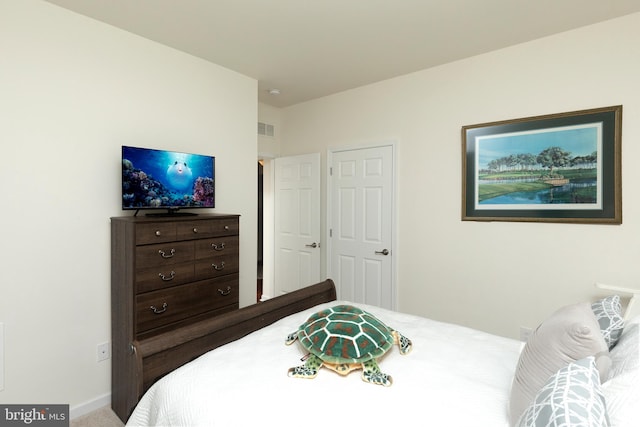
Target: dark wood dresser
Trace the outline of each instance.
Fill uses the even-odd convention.
[[[199,324],[218,315],[239,309],[239,215],[203,214],[195,216],[156,217],[111,217],[111,313],[112,335],[112,409],[125,423],[142,394],[156,381],[168,372],[189,361],[180,344],[186,340],[193,340]]]

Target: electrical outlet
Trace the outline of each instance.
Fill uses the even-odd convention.
[[[110,344],[111,343],[108,342],[100,344],[97,347],[97,360],[98,362],[106,360],[110,358]]]
[[[520,329],[520,340],[526,342],[531,334],[532,333],[532,329],[527,327],[521,326]]]

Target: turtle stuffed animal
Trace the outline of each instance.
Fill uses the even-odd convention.
[[[370,313],[350,305],[338,305],[318,312],[310,316],[307,321],[300,326],[298,330],[287,337],[286,344],[290,345],[298,339],[303,347],[309,352],[304,365],[290,368],[288,372],[289,377],[304,378],[315,378],[320,368],[324,366],[342,375],[346,375],[355,369],[363,369],[362,378],[365,382],[387,386],[392,385],[392,377],[380,371],[376,360],[383,356],[395,343],[399,346],[401,355],[408,354],[412,348],[412,341],[389,327]]]

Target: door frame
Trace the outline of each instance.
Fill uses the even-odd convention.
[[[259,156],[259,160],[264,161],[263,168],[263,247],[263,263],[262,268],[263,286],[262,301],[269,299],[275,296],[275,264],[274,260],[275,242],[274,236],[275,228],[275,216],[274,195],[275,179],[273,170],[275,157],[267,156]]]
[[[382,147],[391,147],[393,172],[392,176],[391,219],[391,250],[393,254],[391,258],[391,278],[392,300],[391,305],[393,310],[397,310],[398,295],[397,278],[397,261],[400,255],[397,243],[397,199],[398,195],[397,182],[397,140],[385,140],[377,143],[370,143],[359,145],[350,145],[335,147],[328,147],[326,156],[327,160],[326,165],[326,193],[325,232],[325,243],[326,277],[330,278],[333,272],[331,262],[331,237],[330,235],[332,227],[331,221],[332,215],[332,181],[331,169],[333,166],[333,161],[334,153]]]

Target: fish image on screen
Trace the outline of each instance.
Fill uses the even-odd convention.
[[[168,213],[173,213],[182,208],[215,208],[215,157],[206,155],[185,153],[181,152],[126,146],[122,146],[122,209],[167,209]]]
[[[186,161],[180,161],[176,160],[173,165],[169,166],[166,173],[166,177],[167,181],[171,187],[175,189],[182,190],[189,188],[193,183],[193,174]]]

